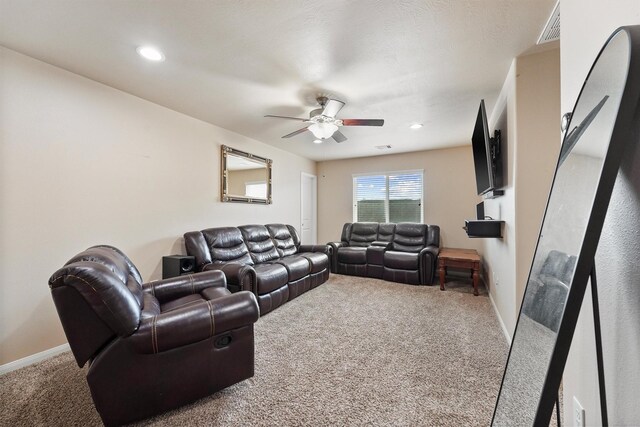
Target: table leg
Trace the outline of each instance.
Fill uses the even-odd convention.
[[[440,290],[443,291],[445,290],[444,284],[445,284],[446,269],[445,268],[444,263],[441,263],[439,267],[440,285]]]
[[[474,263],[473,272],[473,281],[474,291],[474,295],[477,296],[479,295],[478,289],[479,277],[479,265],[478,263]]]

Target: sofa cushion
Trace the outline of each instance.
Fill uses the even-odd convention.
[[[267,228],[262,225],[245,225],[239,227],[252,259],[254,263],[263,263],[278,259],[280,257]]]
[[[366,264],[366,247],[343,247],[338,249],[338,262],[342,263],[351,264]]]
[[[349,237],[349,246],[354,247],[366,247],[370,245],[373,241],[377,240],[378,232],[378,223],[364,222],[357,223],[353,223],[351,227],[351,233]]]
[[[210,287],[201,291],[200,293],[205,300],[214,300],[232,294],[227,288],[221,287]]]
[[[396,225],[393,241],[393,250],[408,252],[419,252],[425,247],[427,234],[427,224],[409,223],[400,223]]]
[[[274,242],[280,257],[282,257],[295,254],[297,251],[297,247],[295,243],[292,235],[289,228],[284,224],[267,224],[266,226]]]
[[[253,262],[240,230],[235,227],[221,227],[203,230],[202,233],[209,249],[212,262],[219,261],[223,262],[230,261],[238,262],[244,264],[252,265]]]
[[[190,305],[195,303],[204,301],[204,299],[199,293],[195,294],[187,295],[183,297],[172,300],[164,304],[161,304],[161,311],[162,313],[170,311]]]
[[[287,270],[284,266],[279,264],[264,263],[255,265],[254,269],[256,273],[257,283],[257,290],[259,295],[265,294],[273,291],[287,284],[288,280],[288,274]]]
[[[379,225],[377,241],[391,242],[393,238],[396,226],[396,223],[380,223]]]
[[[304,252],[297,255],[304,257],[309,261],[312,274],[317,273],[329,268],[329,258],[326,254],[317,252]]]
[[[396,269],[407,270],[418,270],[419,266],[419,253],[412,253],[393,251],[388,251],[384,253],[384,263],[385,267]]]
[[[290,282],[298,280],[306,276],[310,273],[310,263],[307,258],[294,255],[290,255],[273,262],[284,266],[287,270],[288,274],[288,281]]]

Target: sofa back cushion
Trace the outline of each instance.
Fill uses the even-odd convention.
[[[371,243],[377,239],[378,235],[378,228],[379,224],[372,222],[359,222],[357,223],[353,223],[351,227],[351,231],[350,235],[348,239],[349,246],[358,247],[368,247]]]
[[[71,348],[78,365],[82,366],[100,349],[116,335],[123,337],[129,336],[138,328],[143,300],[143,294],[139,280],[139,272],[122,252],[110,246],[100,246],[87,249],[71,259],[48,280],[55,305]]]
[[[396,225],[393,241],[392,249],[396,251],[409,252],[420,252],[426,245],[428,227],[426,224],[412,223],[400,223]]]
[[[138,308],[142,308],[143,304],[142,280],[139,272],[128,257],[121,251],[115,247],[104,245],[97,245],[89,248],[70,259],[65,265],[67,265],[78,262],[87,261],[101,264],[108,268],[125,286],[131,293],[137,304]]]
[[[263,225],[245,225],[239,227],[252,259],[254,263],[262,263],[278,259],[280,256],[276,248],[267,228]]]
[[[348,243],[349,239],[351,233],[352,223],[344,223],[343,227],[340,240],[343,242]]]
[[[426,245],[429,246],[434,246],[439,247],[440,245],[440,227],[436,225],[428,225]]]
[[[248,248],[239,229],[235,227],[220,227],[203,230],[202,234],[208,247],[212,262],[236,262],[244,264],[252,265],[253,261]]]
[[[297,247],[294,239],[288,226],[284,224],[267,224],[266,226],[273,240],[280,257],[282,257],[295,254],[297,251]]]
[[[393,240],[393,236],[395,231],[396,223],[379,223],[378,234],[377,241],[391,242]]]
[[[291,225],[287,224],[286,226],[289,230],[291,236],[296,247],[299,247],[301,244],[301,239],[299,234],[295,227]]]

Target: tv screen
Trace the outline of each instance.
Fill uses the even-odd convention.
[[[494,189],[494,180],[493,163],[491,157],[490,144],[490,140],[484,101],[485,100],[481,100],[477,118],[472,138],[472,144],[475,170],[477,190],[478,195],[484,194]]]

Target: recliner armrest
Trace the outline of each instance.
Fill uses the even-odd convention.
[[[392,242],[380,241],[373,241],[370,246],[383,247],[387,249],[390,249],[392,244]]]
[[[424,248],[420,251],[421,256],[424,254],[428,253],[435,259],[433,260],[437,259],[440,249],[438,246],[433,245],[429,245]]]
[[[297,248],[299,253],[304,252],[314,252],[323,253],[329,255],[330,251],[330,249],[329,245],[301,245]]]
[[[226,288],[226,280],[223,273],[215,271],[196,273],[166,279],[147,282],[142,285],[144,291],[152,293],[158,300],[161,303],[188,295],[199,293],[203,290],[210,287],[222,287]]]
[[[419,254],[419,262],[421,278],[421,284],[432,284],[434,280],[437,267],[437,260],[440,249],[438,246],[433,245],[429,245],[422,249]]]
[[[177,348],[210,338],[218,334],[255,323],[260,315],[256,297],[248,292],[239,292],[213,300],[204,301],[154,316],[142,319],[137,331],[127,338],[137,352],[147,354],[153,354]]]
[[[255,270],[250,265],[234,262],[223,263],[211,263],[203,265],[203,271],[221,271],[226,278],[228,289],[233,292],[242,291],[249,291],[253,293],[257,296],[257,280]]]
[[[338,249],[342,247],[347,247],[348,243],[344,241],[340,241],[338,242],[328,242],[327,245],[330,249],[330,271],[333,273],[337,273],[337,263]]]
[[[341,242],[328,242],[327,245],[328,246],[332,249],[333,249],[334,254],[336,252],[338,248],[345,247],[349,246],[347,242],[339,241]]]

